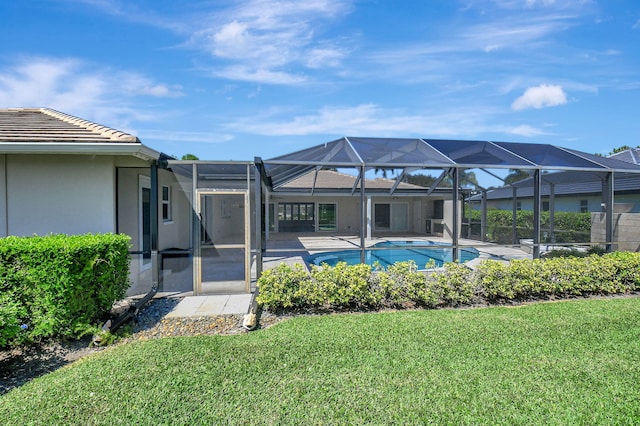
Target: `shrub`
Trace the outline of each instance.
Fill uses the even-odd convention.
[[[9,295],[11,302],[3,302],[3,311],[20,313],[27,327],[26,332],[21,333],[17,343],[57,337],[76,337],[90,327],[110,310],[114,301],[123,298],[129,285],[128,277],[129,259],[128,251],[130,238],[125,235],[102,234],[77,236],[54,235],[43,237],[8,237],[0,240],[0,294]]]
[[[340,262],[334,267],[324,267],[312,266],[311,279],[299,292],[300,298],[307,298],[312,304],[325,307],[337,308],[356,307],[367,307],[375,305],[379,302],[379,293],[371,290],[371,266],[364,264],[349,266],[344,262]]]
[[[575,243],[586,242],[590,241],[591,217],[590,213],[566,212],[554,212],[554,230],[555,242],[562,243]],[[512,242],[513,212],[509,210],[489,209],[487,213],[487,233],[490,240],[502,244]],[[516,212],[516,220],[517,238],[533,238],[533,211],[521,210]],[[541,228],[543,232],[543,242],[550,242],[551,236],[547,231],[545,239],[545,231],[549,230],[550,212],[541,212]],[[473,223],[481,222],[481,212],[474,209],[471,213]]]
[[[275,310],[289,308],[295,308],[303,306],[304,304],[299,293],[300,289],[305,287],[305,283],[310,280],[310,276],[304,269],[302,265],[296,264],[292,267],[282,263],[275,268],[264,271],[259,280],[259,293],[256,299],[258,303],[266,308]]]
[[[443,270],[431,273],[430,287],[432,293],[437,295],[442,302],[441,303],[454,306],[469,303],[473,297],[476,285],[472,278],[472,270],[459,263],[445,263]]]
[[[25,326],[24,321],[27,315],[27,312],[24,306],[18,303],[8,294],[0,294],[0,347],[8,346],[14,342],[19,340],[19,334],[24,331]]]
[[[414,262],[398,262],[384,270],[366,265],[349,266],[343,262],[335,266],[312,267],[311,271],[306,271],[300,264],[293,267],[282,264],[274,269],[266,271],[258,281],[260,292],[257,302],[269,310],[311,308],[333,309],[356,308],[405,307],[419,306],[428,307],[465,305],[470,303],[477,294],[490,302],[519,300],[555,296],[559,297],[598,294],[617,294],[640,290],[640,253],[619,252],[602,255],[593,254],[582,258],[574,257],[554,257],[547,259],[525,259],[513,260],[509,263],[492,260],[483,260],[473,270],[460,263],[447,263],[439,270],[427,273],[418,270]]]

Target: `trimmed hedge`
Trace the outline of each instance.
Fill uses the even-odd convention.
[[[87,331],[109,312],[114,302],[124,297],[130,284],[128,278],[130,237],[125,235],[101,234],[76,236],[54,235],[43,237],[9,237],[0,239],[0,347],[52,338],[78,337]]]
[[[591,235],[591,213],[563,212],[554,212],[554,225],[555,243],[578,243],[589,242]],[[513,212],[509,210],[502,210],[492,209],[487,211],[487,232],[489,240],[500,243],[510,243],[512,239]],[[522,210],[516,212],[516,225],[518,238],[533,238],[533,211]],[[544,231],[549,230],[550,212],[541,212],[541,227],[543,231],[543,242],[550,242],[550,235],[544,236]],[[471,219],[475,229],[481,220],[481,212],[477,210],[471,210]]]
[[[412,307],[432,307],[465,305],[477,301],[500,302],[551,297],[581,296],[601,294],[622,294],[640,289],[640,253],[617,252],[604,255],[593,255],[582,258],[573,257],[527,260],[514,260],[508,263],[491,260],[482,261],[473,270],[460,263],[447,263],[440,271],[426,272],[418,271],[415,262],[399,262],[384,270],[378,270],[364,264],[349,266],[343,262],[333,267],[326,265],[320,267],[314,266],[308,273],[301,265],[289,266],[282,264],[273,269],[265,271],[258,281],[259,293],[257,300],[260,305],[270,310],[328,309],[370,309]]]

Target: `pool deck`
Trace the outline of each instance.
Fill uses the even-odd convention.
[[[281,263],[292,265],[296,263],[304,263],[304,257],[308,255],[322,252],[355,249],[360,249],[360,238],[356,236],[323,236],[303,234],[294,237],[286,235],[276,234],[267,243],[268,250],[264,260],[264,269],[270,269]],[[499,246],[489,243],[485,243],[474,240],[460,239],[458,244],[462,247],[472,247],[478,250],[480,254],[478,258],[471,262],[470,266],[479,261],[490,258],[508,261],[514,259],[531,258],[530,254],[518,248]],[[380,236],[365,240],[365,246],[370,247],[381,242],[400,241],[432,242],[446,244],[451,244],[450,239],[436,236],[412,235],[403,235],[401,236]]]

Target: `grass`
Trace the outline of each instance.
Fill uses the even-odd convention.
[[[8,424],[330,424],[637,424],[640,420],[640,297],[533,304],[519,307],[377,313],[295,318],[265,330],[243,335],[160,339],[113,347],[33,381],[0,397],[0,418]]]

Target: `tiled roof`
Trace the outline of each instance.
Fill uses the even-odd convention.
[[[602,181],[598,179],[580,180],[571,179],[572,172],[559,172],[553,174],[545,175],[548,177],[553,175],[561,177],[566,176],[566,181],[555,183],[554,191],[554,195],[565,196],[584,194],[596,194],[602,192]],[[633,191],[637,191],[640,187],[640,174],[634,174],[624,173],[614,178],[614,192]],[[640,164],[640,148],[631,148],[612,155],[607,158],[609,158],[634,164]],[[513,191],[511,185],[498,188],[487,191],[487,199],[491,200],[510,199],[513,195]],[[533,191],[532,178],[521,180],[519,185],[515,184],[518,188],[518,197],[533,197]],[[541,197],[550,195],[550,186],[544,182],[543,176],[543,184],[540,188]],[[471,196],[471,200],[477,201],[481,199],[481,194]]]
[[[50,109],[46,108],[11,108],[9,109],[0,109],[0,143],[97,143],[121,143],[125,144],[141,142],[136,136]]]
[[[585,194],[597,194],[602,192],[602,181],[588,181],[586,182],[576,182],[564,184],[556,184],[554,188],[554,194],[557,196],[567,196]],[[618,179],[614,179],[614,191],[618,192],[627,191],[637,191],[640,187],[640,175],[630,175]],[[487,191],[487,200],[511,199],[513,193],[511,187],[502,187]],[[533,186],[519,188],[517,193],[519,197],[533,197]],[[543,184],[540,188],[541,197],[550,195],[550,186]],[[481,195],[472,196],[472,200],[477,201],[481,199]]]
[[[319,170],[316,178],[315,185],[315,189],[352,189],[357,177],[355,176],[330,170]],[[314,183],[315,171],[312,171],[282,186],[281,189],[308,189],[314,187]],[[365,184],[365,189],[370,190],[381,189],[390,190],[394,184],[395,180],[383,178],[378,178],[374,179],[366,179]],[[402,182],[399,184],[397,189],[416,190],[425,190],[425,188],[420,186]]]
[[[631,148],[611,155],[608,157],[610,158],[623,161],[635,164],[640,164],[640,148]]]

